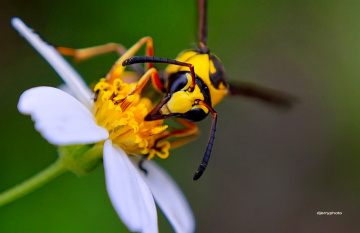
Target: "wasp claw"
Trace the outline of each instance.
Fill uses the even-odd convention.
[[[139,169],[145,173],[145,175],[148,175],[148,173],[147,169],[143,167],[144,161],[148,158],[143,157],[139,162],[138,165]]]

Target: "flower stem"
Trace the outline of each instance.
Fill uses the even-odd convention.
[[[51,180],[55,178],[67,170],[67,169],[64,165],[61,159],[58,159],[57,161],[45,169],[34,176],[11,188],[7,190],[2,193],[0,193],[0,207],[17,199],[39,188],[46,183]]]

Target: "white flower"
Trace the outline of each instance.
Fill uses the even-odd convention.
[[[145,161],[143,167],[148,171],[147,175],[139,169],[135,161],[132,161],[121,147],[124,137],[120,143],[118,137],[112,137],[113,130],[97,125],[101,121],[94,116],[94,102],[92,96],[92,92],[77,73],[62,57],[54,48],[43,41],[18,18],[12,18],[12,26],[41,54],[60,76],[75,95],[74,97],[57,88],[49,87],[35,87],[24,92],[20,97],[18,108],[21,113],[30,115],[35,123],[35,127],[49,143],[60,146],[97,143],[103,146],[103,158],[107,189],[111,201],[118,215],[130,231],[143,232],[158,232],[157,215],[154,199],[166,216],[176,232],[195,232],[195,222],[193,214],[184,196],[179,188],[169,175],[152,161]],[[137,136],[138,146],[150,153],[147,145],[152,142]],[[162,132],[165,128],[155,125],[156,130],[151,130],[154,134]],[[158,150],[152,153],[159,153]]]

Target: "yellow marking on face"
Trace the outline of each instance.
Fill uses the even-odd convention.
[[[207,109],[204,105],[196,105],[192,108],[195,109],[193,108],[198,108],[202,109],[205,113],[208,113],[209,109],[208,111],[208,107]]]
[[[184,91],[180,91],[173,93],[171,99],[166,103],[167,107],[171,113],[185,113],[191,110],[194,104],[195,100],[204,100],[204,97],[199,87],[196,84],[194,91],[192,92]]]
[[[190,73],[186,73],[187,80],[187,84],[186,85],[182,90],[185,90],[189,89],[191,84],[192,84],[192,77]]]
[[[162,115],[167,115],[171,114],[171,113],[168,107],[167,108],[167,104],[165,104],[161,107],[160,112]]]

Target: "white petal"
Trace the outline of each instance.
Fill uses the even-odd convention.
[[[70,88],[69,87],[67,84],[63,83],[64,84],[60,84],[60,85],[56,87],[59,89],[72,96],[76,98],[76,96],[72,89]]]
[[[153,198],[149,189],[124,151],[119,148],[112,145],[110,140],[106,140],[104,147],[104,163],[107,189],[110,199],[117,213],[126,226],[132,231],[149,233],[158,232],[157,219],[157,214],[155,204]]]
[[[83,104],[89,108],[93,107],[92,95],[92,91],[89,89],[80,76],[73,68],[57,51],[54,47],[48,44],[39,37],[33,30],[29,28],[18,18],[12,18],[11,22],[14,28],[36,49],[53,68],[60,76],[63,80],[73,91],[76,95],[76,98],[80,100]]]
[[[156,202],[167,218],[177,233],[191,233],[195,232],[195,219],[192,211],[188,203],[186,198],[174,180],[170,177],[168,173],[155,163],[147,160],[143,162],[143,166],[147,171],[147,175],[139,169],[140,173],[149,187],[153,195]]]
[[[97,125],[91,112],[81,103],[73,97],[66,93],[58,89],[51,87],[35,87],[24,92],[21,96],[18,104],[18,108],[21,113],[31,115],[33,120],[35,123],[35,127],[49,143],[56,145],[85,144],[92,143],[104,140],[108,138],[108,134],[107,130]]]

